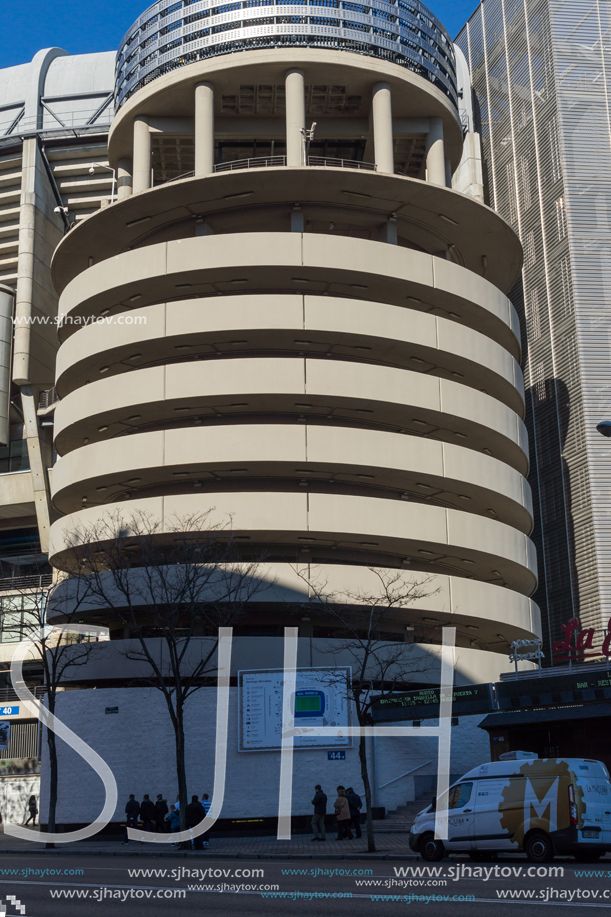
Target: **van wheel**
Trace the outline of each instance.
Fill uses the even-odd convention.
[[[423,859],[428,862],[436,862],[441,860],[445,853],[444,844],[440,841],[435,839],[434,834],[431,832],[424,835],[420,842],[420,853]]]
[[[524,850],[529,861],[535,863],[543,863],[550,862],[554,857],[554,850],[552,842],[548,835],[541,833],[535,833],[528,838],[524,845]]]

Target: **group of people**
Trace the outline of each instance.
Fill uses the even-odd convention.
[[[337,788],[337,798],[333,805],[338,827],[338,841],[345,839],[361,838],[361,816],[362,800],[352,787],[346,788],[340,784]],[[311,801],[314,807],[314,814],[312,818],[313,842],[326,840],[325,818],[326,814],[328,797],[323,791],[320,785],[315,785],[315,796]],[[355,835],[350,831],[353,826]]]
[[[128,843],[128,828],[136,828],[140,819],[143,831],[160,833],[165,832],[176,832],[180,830],[180,801],[178,795],[174,804],[168,805],[162,794],[158,794],[155,803],[150,799],[148,794],[144,795],[141,804],[136,800],[134,794],[131,794],[125,807],[126,819],[126,827],[123,845]],[[198,826],[208,813],[211,805],[209,794],[204,793],[200,802],[197,795],[193,795],[190,803],[186,806],[185,817],[187,829],[192,829]],[[209,846],[209,842],[201,835],[192,838],[191,843],[194,849],[202,849]]]

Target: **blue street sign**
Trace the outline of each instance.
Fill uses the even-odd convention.
[[[333,760],[345,760],[345,750],[339,750],[337,751],[328,751],[328,760],[332,761]]]
[[[0,708],[0,716],[14,716],[19,715],[19,706],[5,706]]]

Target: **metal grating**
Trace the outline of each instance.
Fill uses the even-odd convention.
[[[38,753],[39,721],[30,722],[12,721],[10,727],[10,736],[8,749],[0,750],[0,759],[27,758],[38,758]]]
[[[535,598],[542,608],[548,644],[562,635],[560,625],[575,614],[583,625],[605,630],[611,611],[611,448],[595,431],[596,422],[611,415],[611,265],[607,256],[611,242],[611,149],[608,75],[611,65],[609,9],[589,0],[484,0],[456,39],[470,63],[477,102],[489,201],[519,232],[526,252],[523,282],[511,295],[521,315],[532,471],[530,479],[535,499],[540,586]]]

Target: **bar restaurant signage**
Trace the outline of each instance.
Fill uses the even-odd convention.
[[[578,618],[573,618],[561,626],[565,635],[563,639],[553,644],[552,651],[554,662],[579,661],[589,658],[599,658],[603,656],[611,657],[611,617],[607,625],[607,632],[603,637],[601,649],[596,652],[595,645],[596,633],[594,628],[588,628],[582,629]]]

